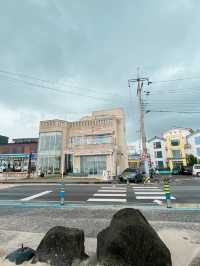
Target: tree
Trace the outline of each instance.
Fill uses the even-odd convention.
[[[197,157],[193,156],[195,155],[190,154],[186,156],[188,157],[186,158],[187,160],[187,165],[189,166],[193,166],[193,165],[198,163],[198,161]]]

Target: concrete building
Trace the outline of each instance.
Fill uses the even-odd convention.
[[[187,149],[187,153],[188,155],[191,154],[198,158],[200,161],[200,129],[199,129],[187,136],[187,144],[188,142]]]
[[[104,172],[112,176],[120,173],[128,166],[125,125],[125,116],[123,110],[120,108],[110,110],[93,112],[91,116],[83,117],[80,121],[72,122],[61,120],[49,120],[40,122],[38,158],[37,169],[45,173],[60,173],[64,172],[65,174],[72,173],[75,175],[86,176],[102,176]]]
[[[175,128],[168,131],[163,135],[165,140],[166,149],[168,166],[172,169],[178,166],[182,166],[181,165],[185,166],[187,165],[186,156],[187,140],[187,136],[191,134],[192,132],[192,130],[188,128]]]
[[[150,161],[152,167],[161,169],[167,167],[167,159],[165,145],[165,140],[162,138],[156,136],[149,140],[147,145],[148,147],[148,152],[150,156]]]

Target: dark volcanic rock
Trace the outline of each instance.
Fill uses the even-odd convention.
[[[28,261],[32,259],[35,254],[35,251],[32,249],[28,247],[22,247],[20,248],[6,256],[5,260],[6,259],[10,261],[10,262],[14,262],[17,265],[19,265],[26,261]]]
[[[108,266],[172,266],[171,255],[169,250],[160,238],[152,227],[147,221],[140,211],[130,208],[126,208],[117,212],[113,217],[109,226],[105,229],[100,232],[97,237],[97,257],[98,261]]]
[[[74,228],[68,228],[60,226],[56,226],[49,230],[40,243],[36,251],[36,255],[33,260],[33,263],[36,263],[37,261],[44,262],[49,262],[53,266],[70,266],[74,260],[83,260],[89,257],[85,254],[84,243],[84,231]]]

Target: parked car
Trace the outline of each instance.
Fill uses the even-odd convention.
[[[171,174],[171,172],[170,168],[158,168],[160,169],[156,169],[159,173],[160,174]]]
[[[142,173],[141,173],[139,169],[133,169],[129,168],[125,170],[119,177],[119,181],[122,183],[126,183],[128,181],[134,183],[138,183],[143,182],[144,177]]]
[[[4,166],[0,166],[0,173],[2,173],[6,171],[6,167]]]
[[[175,175],[180,175],[181,173],[181,168],[177,167],[176,167],[172,169],[172,174]]]
[[[200,176],[200,164],[195,164],[194,163],[192,172],[193,176]]]
[[[181,174],[184,175],[192,175],[192,170],[193,172],[192,166],[183,166],[181,169]]]

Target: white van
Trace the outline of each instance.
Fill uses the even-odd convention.
[[[193,176],[200,176],[200,164],[194,164],[193,167],[193,173],[192,171]]]

